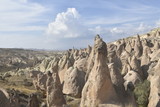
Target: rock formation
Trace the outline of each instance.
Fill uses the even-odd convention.
[[[111,80],[115,89],[119,99],[120,99],[121,102],[125,102],[124,101],[126,95],[124,85],[123,86],[124,80],[121,74],[118,70],[115,64],[113,63],[112,62],[109,66],[110,76],[111,76]]]
[[[150,77],[150,83],[151,81],[150,89],[149,102],[148,107],[159,107],[160,105],[160,94],[159,96],[160,90],[160,82],[159,84],[160,80],[160,76],[154,76]]]
[[[63,92],[65,94],[70,95],[75,97],[79,97],[79,98],[81,97],[81,93],[84,85],[85,83],[85,73],[83,71],[79,71],[78,68],[70,67],[65,73],[64,81]]]
[[[0,89],[0,107],[11,107],[10,104],[9,95],[4,89]]]
[[[143,49],[141,39],[140,41],[140,36],[138,34],[137,36],[134,47],[135,55],[135,56],[139,58],[140,57],[141,57]]]
[[[128,72],[124,77],[125,83],[124,81],[125,87],[126,91],[127,89],[127,85],[130,83],[132,83],[134,86],[139,83],[142,82],[142,79],[140,75],[135,71],[131,70],[132,71],[128,71]]]
[[[141,68],[140,63],[136,57],[134,56],[133,56],[130,63],[131,69],[132,70],[138,73],[141,77],[142,78],[144,78],[144,74]]]
[[[91,106],[92,107],[96,107],[102,104],[113,103],[113,104],[116,103],[117,99],[117,96],[112,83],[107,64],[106,63],[107,53],[106,44],[98,35],[97,37],[96,35],[94,48],[95,52],[95,57],[94,62],[95,62],[93,67],[89,75],[89,77],[83,89],[82,94],[81,102],[80,106],[83,107],[87,107]]]
[[[21,94],[13,92],[10,93],[0,89],[0,107],[10,107],[27,106],[27,102],[29,107],[36,107],[40,106],[46,107],[46,105],[49,107],[62,107],[67,104],[67,106],[94,107],[135,107],[140,106],[139,103],[145,99],[147,105],[148,103],[148,107],[159,107],[160,105],[160,48],[160,34],[159,29],[155,29],[150,32],[146,34],[134,36],[108,43],[105,43],[99,35],[96,35],[94,42],[94,46],[89,46],[83,49],[70,49],[64,52],[55,52],[58,54],[55,54],[48,52],[42,55],[39,53],[34,55],[33,52],[28,52],[22,54],[19,52],[13,54],[14,55],[13,58],[5,55],[7,53],[12,56],[12,54],[6,50],[7,49],[0,49],[0,72],[0,83],[5,84],[5,83],[11,85],[14,87],[20,86],[13,82],[7,83],[15,77],[22,79],[22,85],[26,81],[32,84],[26,86],[28,91],[29,87],[30,86],[34,85],[36,90],[34,90],[42,93],[42,95],[36,98],[35,96],[22,95],[25,96],[25,101]],[[143,85],[144,81],[150,82],[150,93],[148,98],[141,98],[142,96],[136,96],[136,95],[145,93],[145,89],[143,89]],[[135,93],[136,89],[142,88],[142,91]],[[39,97],[41,97],[42,102],[39,103]],[[33,84],[30,81],[32,78]],[[4,55],[3,51],[7,51],[5,53]],[[8,72],[2,72],[6,70]]]
[[[61,107],[66,104],[66,102],[63,95],[62,90],[62,89],[59,77],[57,72],[55,71],[54,70],[52,74],[49,70],[47,76],[48,74],[48,76],[46,84],[47,88],[47,103],[48,107]]]

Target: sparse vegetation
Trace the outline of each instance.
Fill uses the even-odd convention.
[[[147,80],[144,81],[144,82],[137,85],[136,86],[134,90],[134,94],[135,94],[136,101],[139,107],[147,107],[149,94],[150,92],[150,82]]]

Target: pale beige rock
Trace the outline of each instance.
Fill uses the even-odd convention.
[[[125,50],[130,53],[131,53],[132,49],[131,42],[129,40],[128,43],[126,45]]]
[[[48,63],[48,65],[46,71],[50,70],[57,71],[58,71],[58,65],[59,59],[55,57]]]
[[[81,97],[81,93],[84,85],[85,83],[85,73],[83,71],[79,71],[77,67],[70,67],[65,73],[64,79],[63,92],[65,94],[70,95],[74,97],[79,97],[79,98]]]
[[[128,83],[132,83],[134,86],[139,83],[142,82],[142,79],[138,73],[132,70],[131,71],[127,71],[129,72],[124,76],[125,83],[124,81],[125,88],[127,91],[127,87]]]
[[[127,74],[129,70],[130,71],[131,70],[131,66],[129,64],[127,60],[126,63],[124,63],[121,73],[123,76]]]
[[[83,59],[79,58],[80,59],[76,60],[73,66],[78,68],[78,70],[82,71],[87,72],[87,58],[81,58]]]
[[[158,30],[157,29],[156,36],[157,37],[159,37],[160,35],[160,31]]]
[[[122,68],[122,63],[119,57],[117,56],[115,51],[113,51],[113,52],[108,54],[108,60],[110,60],[106,62],[113,63],[116,65],[117,65],[117,69],[120,73]]]
[[[124,65],[128,59],[129,58],[131,58],[131,54],[125,50],[124,50],[121,55],[120,58],[120,59],[122,63],[122,65]]]
[[[153,49],[153,51],[156,51],[160,49],[160,46],[158,41],[155,41]]]
[[[148,46],[144,46],[143,54],[141,60],[141,66],[148,65],[150,62],[150,56],[147,54],[150,53],[150,48]]]
[[[155,76],[156,75],[160,76],[160,59],[159,59],[157,64],[156,64],[152,70],[152,72]]]
[[[134,47],[135,45],[135,40],[133,38],[131,41],[131,46]]]
[[[64,81],[64,75],[67,69],[71,66],[69,61],[68,60],[64,68],[58,72],[61,83],[65,82]]]
[[[66,104],[66,102],[63,95],[62,90],[62,89],[59,77],[57,72],[55,71],[53,71],[53,73],[48,72],[48,78],[46,83],[47,89],[47,103],[48,107],[61,107]]]
[[[90,55],[90,54],[92,50],[92,48],[89,44],[87,50],[88,55]]]
[[[95,38],[95,52],[96,54],[94,62],[95,61],[93,68],[85,85],[82,91],[82,95],[80,107],[96,107],[100,104],[115,103],[117,100],[117,96],[112,84],[110,76],[108,69],[108,67],[106,63],[106,59],[107,53],[106,45],[99,36],[98,38]]]
[[[123,84],[124,82],[124,80],[121,74],[114,63],[112,63],[108,65],[110,73],[111,79],[112,82],[118,96],[120,100],[124,102],[125,94],[125,89]]]
[[[95,48],[96,50],[97,41],[95,40],[100,39],[100,36],[98,35],[97,34],[94,41],[94,45],[89,57],[87,63],[87,70],[85,78],[86,82],[87,80],[89,75],[94,65],[95,55],[95,50],[96,52]]]
[[[141,57],[143,49],[142,44],[140,38],[140,36],[138,34],[137,36],[134,47],[135,56],[137,57]]]
[[[158,75],[156,76],[157,75],[150,77],[150,89],[149,102],[148,107],[160,107],[160,94],[159,96],[160,90],[160,77]]]
[[[39,66],[39,70],[43,72],[45,72],[47,68],[49,63],[51,60],[50,58],[47,58],[43,60]]]
[[[131,69],[132,70],[138,73],[141,77],[142,78],[144,78],[144,74],[141,68],[140,63],[135,56],[133,56],[130,63]]]
[[[65,72],[69,67],[73,66],[74,62],[74,59],[73,54],[72,56],[68,50],[67,53],[62,57],[58,63],[58,68],[59,72],[58,72],[61,83],[65,82],[64,81],[64,76]]]
[[[160,105],[160,93],[159,95],[160,91],[160,82],[159,84],[160,78],[160,59],[157,64],[154,66],[152,68],[149,73],[150,75],[149,74],[148,79],[150,82],[150,89],[149,102],[148,107],[159,107]]]
[[[124,50],[125,49],[125,45],[126,44],[122,43],[121,44],[117,46],[117,48],[116,52],[117,56],[120,56]]]
[[[154,61],[152,62],[157,61],[160,59],[160,49],[156,51],[155,51],[150,55],[151,61]]]
[[[149,55],[147,54],[151,52],[147,50],[151,50],[150,49],[148,46],[144,46],[143,54],[141,58],[141,67],[145,78],[147,78],[148,75],[147,72],[149,68],[151,62],[150,61],[151,59]]]

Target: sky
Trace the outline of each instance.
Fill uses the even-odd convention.
[[[105,42],[110,42],[122,38],[137,34],[142,34],[149,31],[154,28],[160,27],[160,1],[156,0],[0,0],[0,48],[17,48],[38,49],[42,49],[63,50],[71,48],[83,48],[88,46],[86,45],[93,45],[95,35],[98,34],[102,37]]]

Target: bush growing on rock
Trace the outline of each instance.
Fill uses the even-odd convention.
[[[144,81],[144,82],[137,84],[134,90],[134,94],[136,99],[136,101],[138,105],[138,107],[147,107],[148,103],[148,99],[150,91],[150,82],[147,80]]]

